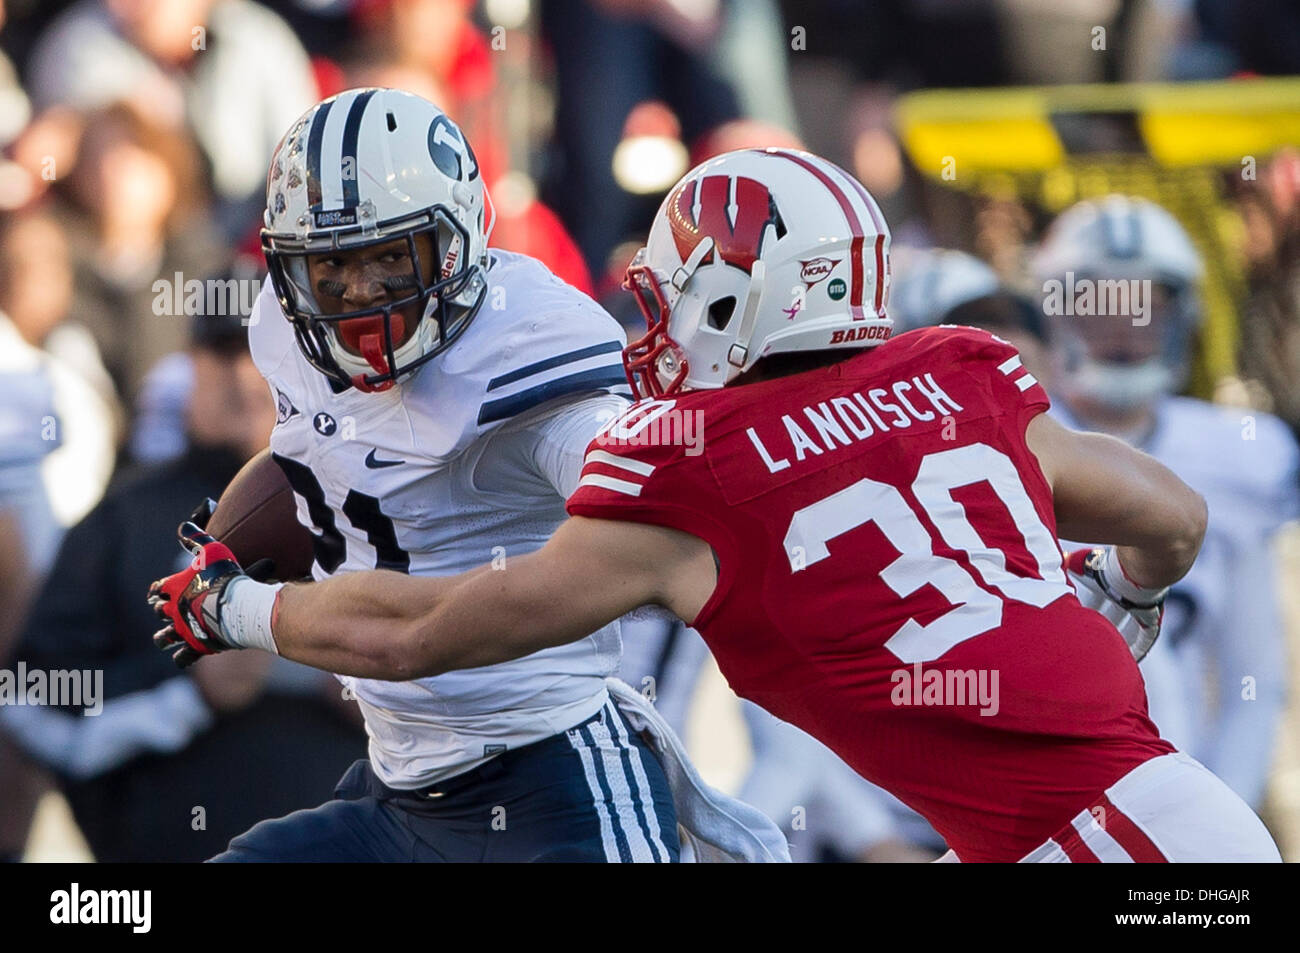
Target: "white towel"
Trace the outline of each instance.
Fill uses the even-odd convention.
[[[634,730],[639,733],[659,758],[668,781],[677,814],[682,861],[711,862],[790,862],[790,852],[785,837],[775,823],[760,811],[707,785],[699,775],[685,753],[684,747],[671,728],[643,696],[620,679],[606,678],[609,694]]]

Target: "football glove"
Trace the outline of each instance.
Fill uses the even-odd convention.
[[[153,641],[158,650],[171,653],[174,662],[181,668],[187,667],[202,657],[238,647],[225,641],[221,635],[221,617],[222,603],[227,587],[236,579],[245,577],[260,581],[274,570],[270,560],[259,560],[246,571],[241,567],[228,547],[204,531],[198,522],[187,520],[177,530],[181,545],[195,557],[186,569],[156,581],[149,588],[148,603],[167,625],[154,634]],[[208,508],[209,500],[199,509]],[[206,518],[196,511],[205,524]]]
[[[1075,585],[1080,603],[1100,613],[1114,625],[1124,639],[1136,661],[1141,662],[1158,638],[1168,589],[1143,589],[1124,576],[1114,546],[1078,550],[1070,553],[1066,560],[1066,569]]]

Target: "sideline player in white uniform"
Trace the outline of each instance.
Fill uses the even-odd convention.
[[[1133,299],[1146,312],[1129,315],[1074,314],[1052,316],[1058,398],[1051,412],[1069,427],[1107,432],[1152,455],[1205,497],[1209,512],[1208,529],[1196,564],[1169,592],[1161,637],[1142,663],[1152,717],[1166,738],[1201,761],[1255,808],[1265,792],[1285,696],[1284,632],[1278,603],[1272,542],[1279,528],[1300,511],[1297,443],[1282,422],[1269,414],[1173,395],[1185,378],[1192,336],[1200,319],[1197,294],[1203,264],[1189,237],[1169,212],[1146,200],[1113,195],[1102,200],[1082,202],[1063,213],[1051,227],[1035,259],[1034,272],[1040,284],[1055,280],[1067,287],[1070,272],[1077,290],[1099,281],[1149,281],[1150,300]],[[1140,283],[1127,289],[1146,296]],[[1096,287],[1098,303],[1106,286]]]
[[[625,404],[621,328],[601,308],[529,257],[486,248],[485,195],[472,150],[450,118],[421,98],[394,90],[358,88],[323,101],[298,120],[278,146],[269,171],[264,244],[271,274],[250,322],[250,347],[279,408],[270,448],[298,496],[299,518],[316,533],[314,579],[378,568],[416,575],[446,575],[495,560],[499,565],[540,548],[565,516],[564,499],[575,489],[588,442]],[[408,682],[340,678],[364,713],[371,754],[341,781],[334,802],[256,825],[217,860],[541,860],[670,861],[678,858],[677,823],[663,770],[610,701],[605,682],[620,657],[616,622],[582,640],[507,663]]]

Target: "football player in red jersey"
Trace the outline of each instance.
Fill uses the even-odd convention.
[[[490,664],[574,640],[644,603],[664,605],[701,632],[734,690],[822,740],[858,771],[925,815],[962,861],[1279,860],[1277,849],[1257,816],[1215,776],[1160,738],[1148,715],[1135,655],[1157,627],[1163,591],[1189,570],[1207,520],[1203,500],[1156,461],[1106,436],[1068,432],[1043,414],[1049,399],[1010,345],[986,332],[951,326],[889,337],[889,232],[873,199],[853,177],[816,156],[784,149],[726,153],[694,169],[670,192],[628,277],[650,327],[624,354],[629,377],[642,399],[592,443],[567,521],[540,552],[508,561],[507,569],[436,579],[367,572],[277,591],[244,577],[221,545],[190,526],[181,535],[206,569],[170,582],[159,646],[205,652],[256,646],[332,671],[394,680]],[[1057,536],[1111,542],[1111,546],[1072,555],[1069,568],[1142,623],[1133,649],[1103,616],[1080,605]]]

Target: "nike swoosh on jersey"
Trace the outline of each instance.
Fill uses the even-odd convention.
[[[365,458],[365,467],[372,469],[378,469],[401,465],[407,461],[401,460],[380,460],[376,458],[376,450],[372,448]]]

